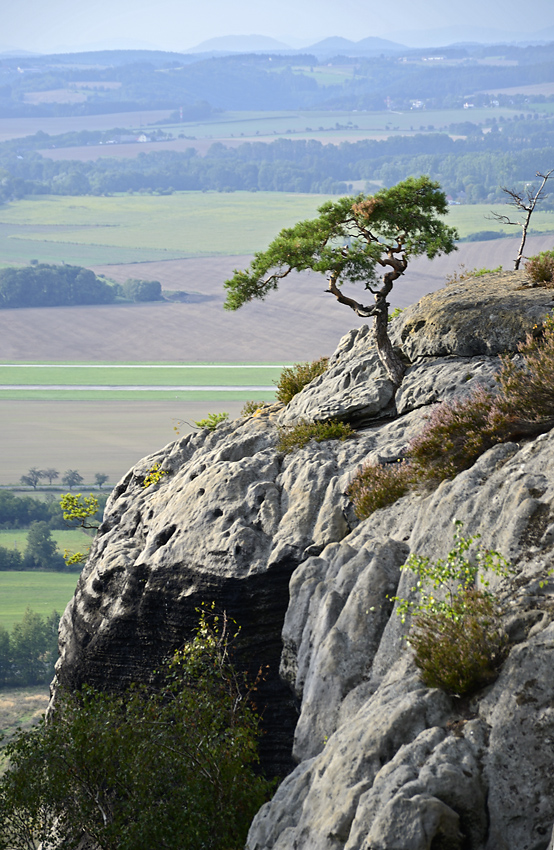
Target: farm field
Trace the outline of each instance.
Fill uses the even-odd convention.
[[[316,216],[317,208],[329,197],[324,195],[265,192],[252,193],[177,192],[170,196],[122,195],[105,197],[83,196],[37,196],[3,205],[0,209],[0,256],[4,265],[33,259],[91,265],[209,256],[242,256],[263,250],[280,230],[302,219]],[[491,211],[506,213],[506,205],[452,205],[447,221],[458,228],[461,238],[481,230],[510,233],[518,230],[489,219]],[[554,231],[554,212],[539,212],[533,215],[533,230],[540,232]],[[94,263],[83,261],[95,257]]]
[[[27,729],[36,723],[46,710],[49,700],[49,687],[44,685],[13,688],[9,687],[0,689],[0,733],[9,738],[16,732],[18,728]],[[0,770],[2,763],[0,759]]]
[[[56,160],[70,159],[88,161],[103,157],[134,157],[147,151],[168,150],[182,151],[193,147],[203,156],[215,141],[233,147],[245,141],[259,141],[270,142],[280,138],[316,140],[326,144],[339,144],[346,141],[353,142],[369,139],[384,139],[397,135],[412,135],[416,133],[445,129],[451,124],[468,120],[468,111],[461,109],[399,112],[385,111],[380,112],[311,110],[254,112],[223,112],[206,120],[163,125],[164,132],[173,134],[170,140],[142,143],[127,143],[112,145],[91,145],[67,148],[44,148],[40,152],[43,156]],[[513,109],[501,107],[492,110],[488,108],[472,108],[470,119],[474,123],[490,124],[492,117],[510,119],[518,112]],[[344,70],[324,68],[314,68],[313,76],[320,83],[330,85],[344,80]]]
[[[249,254],[264,248],[281,228],[292,225],[299,219],[313,217],[328,196],[263,192],[253,193],[180,192],[170,196],[124,195],[105,197],[81,196],[43,196],[5,204],[0,209],[0,256],[4,265],[17,261],[26,263],[31,259],[44,260],[43,249],[48,251],[47,261],[92,265],[82,261],[92,253],[95,265],[182,257]]]
[[[0,118],[0,141],[8,140],[33,135],[39,130],[50,135],[57,135],[69,132],[85,130],[107,130],[115,128],[139,129],[169,117],[170,110],[140,110],[130,112],[60,117],[38,117]]]
[[[50,532],[58,547],[59,551],[63,554],[64,549],[75,551],[79,551],[88,550],[92,541],[92,537],[88,535],[81,529],[57,529]],[[21,553],[25,550],[27,543],[27,529],[14,529],[12,530],[0,529],[0,547],[11,549],[18,549]]]
[[[283,365],[241,364],[168,364],[158,365],[137,363],[121,365],[29,364],[14,364],[0,365],[0,398],[99,399],[174,399],[176,391],[183,400],[201,400],[208,394],[211,399],[229,399],[246,401],[254,395],[261,400],[271,400],[274,396],[274,382],[278,379]]]
[[[78,573],[66,573],[31,571],[1,571],[0,576],[0,624],[10,631],[16,622],[20,622],[27,607],[43,616],[49,616],[54,609],[61,615],[74,592],[79,575]]]
[[[0,444],[0,485],[15,485],[29,468],[56,468],[61,474],[68,469],[77,469],[87,482],[94,481],[95,472],[109,475],[109,485],[117,483],[127,471],[144,457],[158,451],[168,443],[196,430],[190,423],[206,417],[209,412],[228,411],[231,418],[237,418],[243,406],[243,401],[224,401],[185,402],[175,399],[171,401],[22,401],[0,400],[1,439]],[[84,494],[90,493],[85,484],[79,490]]]

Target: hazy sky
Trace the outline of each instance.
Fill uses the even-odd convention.
[[[519,0],[466,0],[462,3],[453,3],[448,0],[395,0],[394,4],[373,0],[234,0],[87,0],[20,0],[10,4],[6,4],[0,31],[0,50],[11,48],[48,52],[86,48],[92,46],[147,46],[169,50],[183,50],[211,37],[235,34],[263,34],[291,43],[316,41],[333,34],[356,40],[372,35],[393,38],[395,31],[431,29],[449,26],[463,27],[468,25],[529,33],[554,25],[554,3],[550,0],[533,0],[524,4]]]

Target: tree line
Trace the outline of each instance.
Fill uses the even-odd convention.
[[[233,149],[214,142],[206,156],[199,156],[193,148],[183,151],[152,151],[133,158],[102,158],[91,162],[52,160],[41,156],[33,147],[32,137],[28,147],[0,146],[0,200],[15,199],[34,194],[103,195],[116,192],[231,191],[271,191],[343,194],[350,191],[349,183],[358,179],[388,186],[423,172],[439,182],[452,197],[464,192],[466,202],[501,200],[500,186],[531,180],[537,169],[546,171],[551,164],[551,153],[554,146],[554,119],[539,117],[537,113],[522,113],[513,121],[498,119],[492,113],[489,126],[485,128],[468,121],[452,125],[448,132],[435,132],[432,127],[418,123],[425,120],[424,113],[414,113],[414,134],[334,145],[312,140],[279,139],[272,142],[246,142]]]
[[[59,265],[45,264],[32,261],[29,266],[0,269],[0,309],[31,307],[42,307],[103,304],[113,303],[118,298],[135,302],[162,300],[162,291],[160,282],[137,279],[129,279],[121,285],[96,275],[90,270],[82,267],[64,264]],[[48,471],[33,470],[22,482],[35,488],[40,477],[48,477]],[[66,481],[62,477],[62,482],[71,487],[79,484],[82,478],[76,478],[71,470],[65,474]]]

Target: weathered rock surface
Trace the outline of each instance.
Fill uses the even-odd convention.
[[[517,344],[554,305],[554,290],[528,286],[524,272],[500,272],[471,278],[454,283],[426,296],[403,312],[396,323],[393,337],[412,361],[419,357],[456,355],[466,357],[481,355],[494,355],[504,352],[515,351]]]
[[[200,600],[215,600],[243,625],[245,665],[271,665],[263,696],[267,709],[264,763],[285,772],[292,749],[296,765],[253,821],[246,847],[256,850],[554,850],[554,588],[548,572],[554,567],[554,431],[522,444],[496,445],[472,467],[430,493],[411,494],[359,523],[344,492],[358,465],[398,457],[421,427],[430,404],[465,393],[478,383],[493,386],[500,350],[514,351],[525,330],[543,317],[553,299],[549,290],[521,290],[519,276],[503,274],[452,285],[416,305],[396,320],[394,335],[404,338],[412,364],[395,399],[389,395],[366,328],[344,337],[326,372],[285,408],[277,405],[257,416],[182,439],[138,464],[116,488],[76,592],[61,621],[58,681],[74,686],[84,681],[113,686],[145,676],[158,660],[192,633]],[[483,546],[499,550],[514,564],[514,577],[490,585],[505,600],[511,649],[497,680],[470,700],[459,700],[422,685],[390,596],[407,594],[410,576],[400,569],[411,552],[443,558],[451,548],[453,519],[462,520],[467,535],[481,534]],[[296,418],[323,419],[332,415],[358,423],[357,436],[343,443],[313,443],[285,458],[276,450],[277,427]],[[168,472],[156,486],[143,488],[144,476],[155,462]]]

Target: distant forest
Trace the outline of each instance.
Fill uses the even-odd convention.
[[[516,187],[533,180],[536,172],[551,169],[554,144],[554,96],[490,93],[506,87],[554,82],[554,43],[527,47],[505,45],[409,50],[400,55],[318,58],[312,55],[253,54],[209,57],[148,51],[115,51],[13,59],[5,58],[0,62],[0,110],[3,117],[85,115],[143,109],[173,109],[173,122],[204,120],[225,110],[350,110],[368,110],[413,111],[414,125],[411,135],[390,137],[386,140],[324,145],[317,141],[276,140],[270,143],[245,143],[232,150],[216,142],[204,157],[193,151],[154,151],[131,158],[101,158],[93,162],[50,160],[38,152],[46,147],[95,144],[110,137],[99,131],[84,131],[56,137],[42,133],[0,144],[0,202],[35,194],[102,195],[121,192],[226,191],[276,191],[339,194],[352,191],[354,181],[368,188],[391,185],[411,175],[425,173],[439,181],[449,196],[467,203],[503,200],[501,186]],[[426,123],[426,109],[461,108],[470,96],[473,106],[508,106],[517,113],[511,121],[495,117],[494,107],[486,128],[466,120],[439,132]],[[29,102],[29,96],[58,90],[75,92],[82,102],[65,103]],[[149,129],[150,137],[164,138],[163,129]],[[110,130],[124,136],[127,130]]]
[[[418,99],[428,108],[459,108],[468,96],[488,90],[554,81],[554,44],[539,46],[474,46],[408,51],[400,56],[328,57],[320,60],[314,55],[253,54],[207,57],[143,51],[121,51],[12,59],[4,58],[0,65],[0,110],[3,117],[84,115],[142,109],[195,109],[200,101],[217,110],[333,109],[382,110],[386,102],[392,109],[409,109],[411,100]],[[83,103],[30,103],[25,100],[29,92],[57,90],[89,83],[95,81]],[[322,67],[349,70],[323,84],[312,71]],[[488,103],[490,96],[481,94],[478,102]]]
[[[267,143],[245,143],[235,148],[226,148],[222,143],[214,143],[204,158],[191,149],[184,152],[160,151],[139,154],[136,158],[101,158],[95,161],[54,161],[42,156],[32,148],[46,145],[44,132],[28,139],[0,144],[0,200],[12,200],[35,194],[102,195],[120,192],[147,192],[170,193],[177,190],[272,191],[341,194],[351,191],[353,180],[390,186],[409,176],[424,173],[439,181],[447,193],[468,203],[487,202],[504,199],[501,188],[532,180],[537,170],[547,170],[553,166],[554,119],[522,112],[515,121],[493,121],[488,133],[470,122],[450,126],[449,132],[466,136],[455,140],[446,132],[430,132],[407,136],[397,136],[381,141],[367,140],[336,145],[312,141],[282,139]],[[82,139],[95,133],[72,134]]]

